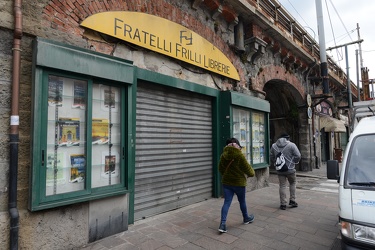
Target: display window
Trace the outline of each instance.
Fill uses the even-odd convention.
[[[245,156],[249,163],[251,159],[250,150],[252,148],[248,147],[251,145],[250,140],[251,140],[250,121],[250,113],[247,111],[233,108],[233,137],[237,138],[239,141],[242,147],[242,149],[241,149]]]
[[[105,81],[86,77],[73,77],[44,71],[42,79],[42,95],[38,103],[42,109],[40,116],[41,124],[33,124],[40,127],[40,134],[35,134],[40,140],[40,147],[34,149],[41,156],[34,158],[34,171],[40,178],[34,178],[33,186],[34,190],[32,194],[38,202],[32,205],[32,209],[36,210],[45,207],[51,207],[67,203],[71,203],[81,200],[86,200],[111,194],[126,191],[126,182],[124,174],[126,163],[124,145],[124,109],[124,94],[127,88]]]
[[[92,129],[92,171],[92,187],[99,187],[111,185],[120,183],[120,175],[121,171],[120,167],[121,137],[120,129],[121,113],[121,106],[120,89],[112,86],[94,83],[93,86],[93,108]]]
[[[96,200],[129,193],[131,188],[134,184],[129,176],[134,172],[134,160],[135,154],[134,141],[135,133],[133,109],[135,105],[134,98],[135,69],[131,62],[85,49],[37,37],[33,42],[33,56],[32,115],[31,166],[29,188],[29,210],[35,211],[88,201]]]
[[[265,137],[266,139],[265,130],[265,118],[263,113],[253,112],[252,113],[252,126],[251,124],[252,132],[252,156],[253,164],[262,163],[266,162],[265,159],[264,152],[265,154]]]
[[[46,157],[46,162],[42,162],[42,166],[45,166],[45,195],[47,196],[83,190],[86,177],[86,149],[85,145],[86,139],[86,121],[87,81],[53,75],[48,75],[48,95],[44,102],[47,108],[46,154],[43,152],[42,158]]]
[[[267,163],[267,160],[265,156],[265,145],[266,135],[265,130],[266,126],[265,121],[265,114],[261,112],[252,111],[247,109],[242,109],[233,107],[232,112],[233,116],[232,123],[232,132],[233,136],[239,140],[242,147],[242,151],[249,163],[254,164]]]

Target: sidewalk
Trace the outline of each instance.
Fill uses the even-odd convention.
[[[326,162],[322,162],[320,167],[319,169],[313,168],[312,171],[304,172],[297,172],[297,176],[310,176],[320,178],[325,178],[327,177]]]
[[[134,225],[129,225],[128,231],[92,243],[82,248],[86,250],[143,249],[147,250],[156,249],[162,250],[175,249],[181,250],[194,249],[257,249],[289,249],[305,249],[320,250],[338,249],[338,194],[300,189],[297,189],[297,196],[298,208],[288,208],[284,211],[279,209],[278,185],[271,183],[269,187],[259,189],[247,193],[247,203],[249,212],[255,214],[255,221],[248,225],[243,225],[238,202],[235,197],[230,209],[227,222],[228,232],[221,235],[217,230],[220,222],[220,212],[223,202],[222,198],[214,198],[142,220],[136,221]],[[325,169],[315,169],[307,174],[319,178],[323,178]]]

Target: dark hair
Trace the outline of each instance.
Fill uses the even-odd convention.
[[[234,138],[229,138],[231,139],[227,139],[226,144],[227,145],[232,143],[236,143],[241,149],[242,147],[239,142],[238,139]]]
[[[280,138],[284,138],[289,139],[290,137],[287,133],[283,133],[278,137]]]

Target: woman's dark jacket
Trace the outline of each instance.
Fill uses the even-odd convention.
[[[235,147],[231,146],[226,146],[220,158],[219,167],[219,171],[222,177],[222,184],[226,185],[235,186],[247,186],[247,177],[252,177],[256,174],[253,169],[246,159],[241,150]],[[227,169],[227,167],[233,158],[233,161]]]

